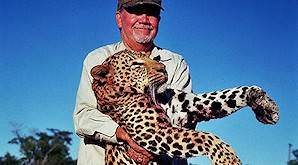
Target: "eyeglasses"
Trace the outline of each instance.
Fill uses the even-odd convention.
[[[127,12],[131,14],[140,15],[145,14],[149,16],[159,17],[160,15],[160,8],[157,6],[153,5],[141,4],[143,5],[138,5],[131,7],[126,7],[124,8]]]

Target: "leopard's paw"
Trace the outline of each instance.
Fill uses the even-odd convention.
[[[267,95],[265,91],[258,87],[254,86],[249,89],[247,96],[248,105],[251,107],[254,112],[256,116],[257,120],[265,124],[276,124],[279,119],[279,109],[276,103]]]

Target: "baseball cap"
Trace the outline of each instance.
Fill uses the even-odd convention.
[[[124,8],[129,7],[134,7],[134,6],[146,4],[151,5],[155,5],[161,9],[164,10],[161,5],[162,1],[161,3],[162,0],[118,0],[117,10],[120,10],[123,6]]]

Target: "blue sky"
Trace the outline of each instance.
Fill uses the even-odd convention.
[[[287,160],[287,149],[288,143],[292,143],[294,148],[298,148],[298,110],[298,68],[297,45],[298,15],[297,10],[298,4],[296,0],[189,0],[185,1],[173,0],[164,0],[164,6],[165,10],[162,14],[159,34],[155,42],[160,46],[182,54],[190,66],[195,92],[207,92],[242,85],[258,85],[264,88],[276,101],[280,107],[280,122],[273,126],[259,124],[250,109],[246,108],[233,115],[223,119],[200,123],[196,129],[212,132],[231,144],[245,164],[260,165],[268,164],[273,165],[285,164]],[[7,141],[13,138],[11,122],[22,124],[25,131],[33,129],[45,130],[47,128],[56,128],[73,131],[72,118],[76,91],[84,58],[88,52],[96,48],[119,40],[119,33],[115,23],[114,14],[116,6],[116,1],[108,1],[92,0],[85,1],[75,0],[0,0],[0,68],[1,72],[0,81],[0,130],[2,131],[0,139],[0,156],[8,151],[17,154],[16,146],[8,145]],[[78,141],[74,135],[74,143],[71,149],[72,155],[76,156]],[[192,164],[206,164],[206,159],[194,158]]]

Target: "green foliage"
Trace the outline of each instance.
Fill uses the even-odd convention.
[[[2,157],[0,157],[0,165],[19,165],[20,163],[20,162],[15,156],[11,155],[9,154],[11,153],[7,153]]]
[[[19,150],[22,156],[19,160],[7,153],[1,160],[0,165],[5,165],[5,163],[11,165],[17,164],[47,165],[72,165],[76,162],[70,157],[69,152],[69,145],[71,145],[71,137],[70,137],[72,133],[67,131],[61,131],[57,129],[47,129],[47,132],[43,132],[39,131],[32,134],[28,136],[25,135],[21,135],[19,130],[14,130],[15,137],[7,143],[19,145]]]
[[[296,160],[290,160],[288,163],[288,165],[298,165],[298,161]]]

